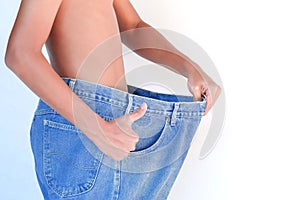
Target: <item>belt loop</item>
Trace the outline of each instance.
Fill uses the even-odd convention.
[[[175,126],[176,124],[176,120],[177,112],[179,107],[179,103],[174,103],[174,109],[172,113],[171,124],[171,126]]]
[[[69,87],[73,92],[74,90],[74,88],[76,80],[74,79],[70,79],[69,83]]]
[[[128,94],[128,103],[127,108],[125,114],[129,114],[130,110],[132,106],[133,98],[131,94]]]

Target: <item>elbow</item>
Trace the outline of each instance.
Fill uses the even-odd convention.
[[[18,67],[22,61],[22,55],[21,57],[23,51],[21,50],[17,47],[12,45],[8,45],[7,50],[6,48],[5,59],[5,63],[7,67],[13,71],[15,71]]]
[[[26,63],[32,59],[30,59],[32,56],[30,52],[33,52],[28,49],[29,48],[23,48],[19,45],[17,45],[9,44],[6,50],[5,56],[4,59],[6,66],[16,74],[18,74],[22,71],[23,71],[24,66],[26,66]]]
[[[17,58],[15,50],[12,50],[12,48],[7,47],[4,59],[6,66],[10,69],[14,68],[12,67],[15,66],[15,62]]]

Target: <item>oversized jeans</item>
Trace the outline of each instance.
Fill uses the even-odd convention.
[[[140,136],[135,151],[129,153],[128,157],[120,161],[115,161],[104,154],[77,128],[44,102],[40,100],[32,122],[31,133],[31,145],[34,156],[36,172],[39,184],[45,199],[92,200],[162,200],[166,199],[183,163],[189,149],[191,142],[205,110],[206,102],[204,96],[202,101],[194,102],[192,96],[180,96],[156,93],[128,85],[128,92],[81,80],[69,78],[63,78],[67,85],[88,105],[99,115],[104,119],[108,121],[132,112],[140,106],[144,101],[148,107],[146,114],[141,118],[133,123],[132,128]]]

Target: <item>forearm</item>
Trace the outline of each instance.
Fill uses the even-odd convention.
[[[123,43],[127,45],[131,49],[139,55],[151,61],[162,65],[175,72],[187,77],[196,70],[195,63],[185,55],[178,50],[162,35],[156,30],[149,25],[142,21],[136,26],[136,29],[131,30],[121,34]]]
[[[48,104],[60,114],[76,126],[83,131],[87,129],[86,124],[86,120],[92,117],[95,117],[95,113],[77,96],[71,90],[58,75],[53,69],[42,54],[41,52],[31,53],[24,53],[27,51],[21,51],[16,53],[12,53],[8,51],[6,58],[6,62],[8,66],[30,89],[44,101]],[[85,132],[86,134],[90,134],[89,132]]]
[[[86,115],[95,117],[94,112],[82,101],[69,88],[52,68],[44,56],[41,51],[42,47],[45,43],[49,35],[58,10],[61,4],[62,0],[45,0],[39,1],[23,0],[21,3],[16,20],[9,38],[5,59],[7,65],[31,90],[60,114],[80,129],[85,130],[86,126],[85,119]],[[83,111],[82,115],[76,115],[79,111]]]

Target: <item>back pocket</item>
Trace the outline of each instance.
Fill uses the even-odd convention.
[[[61,197],[69,197],[78,195],[86,192],[92,189],[96,180],[101,164],[101,160],[95,159],[87,150],[83,144],[78,134],[79,130],[74,126],[69,124],[65,124],[48,120],[44,120],[43,150],[43,160],[44,172],[48,185]]]

